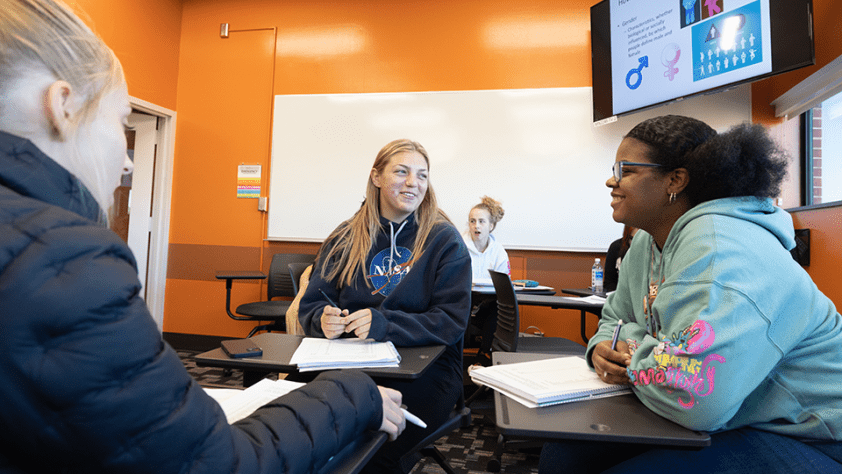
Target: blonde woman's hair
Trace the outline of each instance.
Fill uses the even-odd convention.
[[[486,210],[490,216],[490,222],[492,225],[492,232],[496,227],[497,223],[504,217],[504,211],[500,202],[493,199],[487,196],[483,196],[480,203],[474,206],[472,209],[479,209]]]
[[[318,252],[317,258],[321,265],[321,277],[329,281],[336,281],[339,288],[353,284],[356,273],[364,271],[365,260],[381,229],[379,204],[380,190],[373,182],[369,174],[365,201],[352,218],[342,223],[327,239]],[[427,191],[422,201],[414,212],[418,228],[412,252],[415,259],[420,257],[430,233],[435,225],[442,222],[451,222],[444,212],[438,208],[432,185],[428,183]],[[404,152],[416,152],[422,155],[429,171],[430,166],[428,154],[424,147],[418,143],[407,139],[399,139],[389,143],[379,151],[372,168],[376,173],[382,174],[394,155]],[[328,263],[331,268],[327,271]],[[366,283],[371,286],[370,281]]]
[[[91,126],[98,113],[101,99],[125,83],[122,67],[111,49],[64,3],[58,0],[0,0],[0,99],[0,124],[6,123],[15,113],[14,106],[7,99],[9,93],[33,77],[46,75],[68,82],[79,97],[80,110],[71,116],[72,121],[67,135],[73,146],[73,152],[65,165],[88,189],[104,209],[113,201],[113,194],[117,179],[107,171],[114,168],[108,161],[113,159],[88,148],[81,150],[78,137],[92,133]]]

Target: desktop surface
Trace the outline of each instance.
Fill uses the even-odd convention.
[[[579,297],[517,293],[516,296],[519,305],[545,306],[553,308],[572,309],[576,309],[588,311],[600,312],[604,304],[585,300]]]
[[[554,288],[546,286],[528,287],[523,287],[515,286],[514,289],[517,294],[546,295],[555,295],[556,291]],[[472,287],[472,293],[484,295],[495,295],[497,290],[492,286],[476,285]]]
[[[494,395],[496,423],[499,431],[509,437],[550,440],[567,439],[691,447],[702,447],[710,445],[710,437],[707,433],[690,430],[660,416],[649,409],[633,394],[629,394],[578,402],[535,408],[529,408],[496,391]],[[494,352],[493,357],[494,364],[519,362],[560,356],[557,354],[515,353]]]
[[[527,305],[549,307],[555,309],[572,309],[580,311],[580,335],[585,343],[589,342],[589,337],[586,332],[586,313],[591,313],[600,318],[603,306],[603,303],[587,301],[577,297],[568,297],[552,295],[531,294],[517,293],[516,296],[518,304],[522,306],[529,306]]]
[[[297,365],[289,363],[291,358],[304,336],[291,335],[280,333],[261,333],[250,338],[264,351],[261,357],[231,358],[220,348],[197,355],[195,359],[198,366],[205,366],[226,368],[265,373],[271,372],[290,373],[298,372]],[[401,357],[401,361],[398,367],[363,368],[362,371],[374,378],[415,379],[420,377],[427,369],[445,350],[445,346],[398,347],[396,348]]]
[[[594,292],[591,288],[571,289],[567,288],[561,290],[562,293],[567,294],[583,297],[594,296],[598,296],[603,298],[607,297],[607,292]]]

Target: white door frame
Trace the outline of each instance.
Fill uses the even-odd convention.
[[[132,110],[127,121],[128,125],[133,128],[135,132],[132,180],[132,185],[129,192],[128,209],[129,218],[127,244],[132,251],[137,262],[139,280],[142,286],[141,295],[146,300],[148,250],[150,241],[152,194],[156,146],[158,137],[157,126],[161,118]]]
[[[152,200],[151,230],[148,261],[148,274],[146,292],[146,300],[147,306],[160,331],[163,329],[164,304],[167,270],[171,201],[171,193],[175,143],[176,112],[134,97],[129,97],[132,109],[159,117],[158,138],[158,145],[154,175],[154,189]]]

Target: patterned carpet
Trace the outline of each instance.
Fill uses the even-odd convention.
[[[472,406],[474,421],[471,426],[460,429],[437,441],[436,445],[457,474],[477,474],[487,472],[488,461],[493,459],[494,450],[497,440],[497,433],[494,426],[483,421],[480,413],[488,413],[491,407],[491,398],[477,400]],[[220,368],[197,367],[193,359],[197,351],[177,350],[178,354],[191,374],[203,387],[242,387],[242,373],[237,371],[227,374]],[[503,452],[500,472],[508,474],[529,474],[538,472],[539,452],[537,448],[518,450],[508,449]],[[434,473],[438,474],[444,472],[439,465],[432,460],[425,458],[416,464],[410,474]]]

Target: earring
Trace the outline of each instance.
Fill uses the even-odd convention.
[[[669,199],[669,203],[672,204],[676,202],[677,197],[676,193],[670,193]]]

